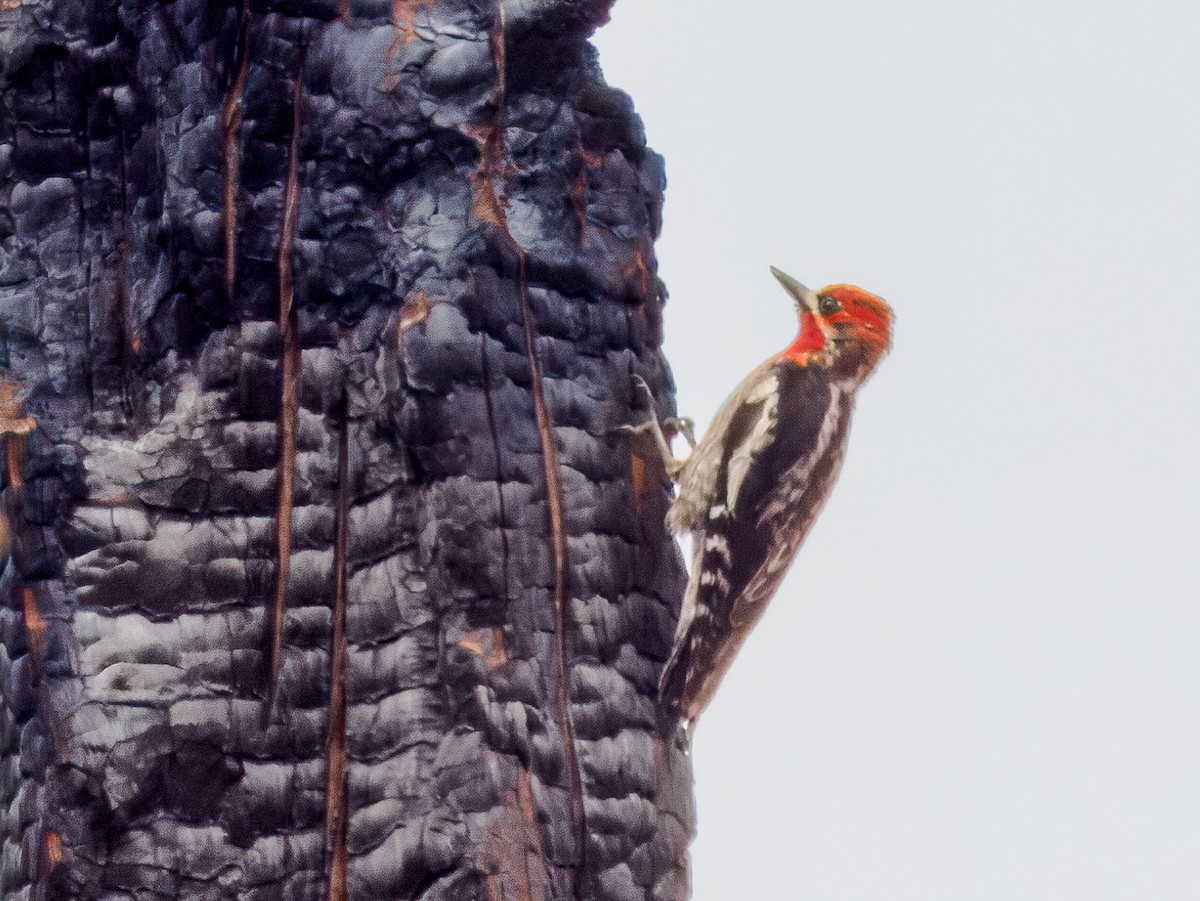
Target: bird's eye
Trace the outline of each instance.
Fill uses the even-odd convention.
[[[833,297],[826,295],[821,295],[818,299],[818,308],[820,313],[827,316],[836,313],[840,308],[838,301]]]

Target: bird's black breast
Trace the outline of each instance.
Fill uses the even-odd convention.
[[[754,464],[748,469],[729,508],[726,526],[729,545],[738,551],[730,556],[729,598],[737,599],[777,549],[781,534],[814,499],[811,495],[816,490],[823,496],[836,473],[844,442],[851,397],[833,387],[826,369],[780,361],[772,365],[779,385],[771,440],[765,444]],[[728,484],[730,473],[728,454],[723,463],[722,479]],[[754,411],[746,410],[748,420]]]

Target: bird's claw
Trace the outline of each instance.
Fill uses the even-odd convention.
[[[619,425],[614,431],[630,435],[642,435],[649,434],[653,439],[661,457],[666,472],[671,479],[675,480],[683,468],[684,463],[673,455],[664,425],[672,435],[682,434],[691,448],[695,448],[693,421],[685,417],[668,419],[660,423],[655,411],[656,399],[647,382],[640,375],[634,374],[631,378],[635,391],[644,394],[649,410],[649,420],[638,425]]]
[[[682,436],[688,444],[690,449],[694,450],[697,444],[694,431],[694,421],[689,417],[677,417],[666,420],[663,425],[672,430],[674,434]]]

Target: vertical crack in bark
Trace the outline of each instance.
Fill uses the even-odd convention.
[[[552,423],[548,412],[541,369],[536,347],[537,335],[527,276],[527,253],[513,236],[507,221],[506,198],[496,191],[496,181],[504,177],[506,110],[506,18],[502,0],[497,0],[495,21],[489,39],[497,80],[492,121],[485,131],[472,206],[472,215],[497,227],[503,239],[513,249],[518,261],[518,283],[527,356],[546,484],[549,526],[553,565],[553,597],[556,641],[554,646],[555,700],[556,717],[563,744],[578,861],[573,873],[573,894],[577,901],[584,901],[589,872],[588,830],[582,775],[576,747],[575,731],[570,705],[571,668],[566,615],[568,567],[568,552],[565,525],[563,491]]]
[[[79,234],[78,239],[77,252],[84,274],[84,314],[83,318],[84,338],[87,358],[84,372],[85,390],[89,413],[94,414],[96,402],[95,391],[95,349],[93,343],[93,328],[92,324],[93,304],[93,254],[89,252],[86,242],[86,229],[87,209],[82,188],[78,193]],[[85,140],[85,153],[87,157],[87,181],[90,187],[91,179],[90,140]],[[0,340],[6,343],[6,339],[0,331]]]
[[[538,887],[544,896],[547,890],[548,874],[546,870],[546,854],[538,825],[532,786],[532,777],[528,770],[523,770],[519,775],[516,799],[524,825],[530,836],[538,859],[542,861],[541,883]],[[534,887],[535,883],[534,874],[530,866],[528,854],[522,854],[523,875],[530,898],[535,897]]]
[[[128,285],[128,238],[129,226],[128,203],[127,146],[124,124],[118,121],[119,149],[120,223],[116,239],[116,257],[114,285],[118,335],[118,363],[121,375],[122,404],[127,417],[133,417],[132,379],[131,374],[132,356],[140,350],[140,341],[132,325]]]
[[[83,321],[85,357],[84,375],[86,398],[90,413],[95,414],[95,388],[94,381],[95,371],[92,321],[93,305],[93,254],[89,252],[88,231],[88,198],[92,197],[94,175],[91,134],[93,127],[91,106],[83,112],[82,135],[82,147],[84,159],[84,182],[76,185],[78,225],[76,240],[76,252],[80,267],[85,276],[80,290],[83,296]],[[3,364],[8,364],[6,351]]]
[[[306,53],[302,48],[293,93],[292,131],[284,190],[277,261],[279,298],[279,328],[281,336],[281,393],[278,426],[279,450],[275,533],[277,565],[270,634],[270,680],[267,716],[274,705],[282,656],[282,640],[287,601],[287,585],[290,572],[291,522],[293,507],[301,357],[301,347],[297,317],[294,305],[293,254],[299,204],[298,159],[300,144],[302,90]]]
[[[505,601],[511,598],[509,575],[509,549],[507,533],[507,519],[503,489],[504,485],[501,457],[501,450],[492,394],[491,376],[487,348],[487,334],[481,331],[481,364],[486,414],[492,441],[494,455],[501,551],[502,580]]]
[[[582,901],[588,864],[587,836],[588,832],[581,774],[575,743],[574,725],[570,707],[569,688],[570,675],[569,648],[566,631],[567,544],[563,508],[563,492],[552,426],[546,403],[539,360],[536,352],[534,318],[526,280],[525,257],[520,258],[520,284],[527,355],[532,381],[535,411],[544,463],[550,524],[550,533],[554,567],[554,607],[556,636],[555,655],[557,716],[563,735],[579,859],[579,863],[574,875],[574,890],[577,901]]]
[[[524,250],[512,236],[507,221],[507,197],[496,189],[497,181],[504,179],[504,134],[506,126],[506,20],[502,0],[496,0],[496,21],[489,35],[489,44],[496,72],[496,85],[493,101],[492,121],[482,128],[479,165],[474,178],[471,215],[476,218],[493,224],[521,258],[525,255]]]
[[[503,3],[498,0],[495,25],[489,37],[497,78],[494,115],[481,149],[481,178],[477,179],[477,192],[472,211],[476,216],[495,225],[516,253],[519,268],[518,281],[527,357],[545,475],[554,579],[553,595],[556,639],[554,656],[556,716],[563,742],[577,849],[579,857],[573,876],[573,893],[577,901],[583,901],[588,871],[587,823],[582,781],[569,698],[570,671],[566,616],[568,555],[563,508],[563,491],[552,423],[549,416],[540,364],[536,348],[537,335],[528,283],[526,252],[512,235],[507,222],[506,200],[495,190],[496,180],[503,177],[504,133],[506,122],[506,25]]]
[[[348,802],[346,778],[346,734],[347,700],[346,688],[348,657],[346,629],[347,619],[347,564],[349,500],[348,467],[348,430],[347,401],[344,392],[341,404],[338,441],[334,557],[334,594],[330,659],[330,694],[327,744],[325,838],[328,885],[327,901],[347,901],[347,862]]]
[[[234,63],[236,72],[222,108],[222,142],[223,154],[222,167],[223,197],[221,223],[224,240],[224,279],[227,297],[233,300],[236,277],[236,253],[238,220],[236,204],[240,186],[241,156],[241,134],[244,118],[244,95],[248,72],[248,32],[249,14],[246,0],[240,3]]]

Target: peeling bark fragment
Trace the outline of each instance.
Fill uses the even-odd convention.
[[[669,398],[652,243],[659,227],[663,174],[626,96],[604,85],[586,36],[607,13],[608,1],[326,0],[301,4],[136,0],[114,7],[45,0],[4,13],[0,103],[0,424],[6,454],[0,477],[0,791],[0,896],[127,901],[149,896],[222,901],[558,899],[683,901],[692,817],[689,759],[660,731],[654,692],[686,577],[661,523],[666,487],[613,428],[633,420],[631,374]]]

